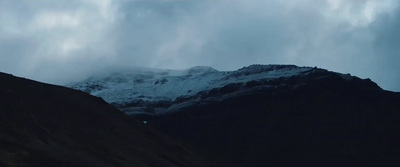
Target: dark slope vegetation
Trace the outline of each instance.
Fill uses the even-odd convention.
[[[107,166],[203,166],[202,162],[197,156],[169,138],[159,134],[138,122],[130,119],[112,106],[104,102],[101,98],[97,98],[81,92],[62,87],[50,85],[19,78],[6,74],[0,73],[0,166],[94,166],[98,167]]]
[[[223,88],[201,93],[198,98],[203,98],[202,102],[188,107],[178,112],[170,114],[157,116],[138,116],[139,119],[147,120],[149,125],[166,133],[191,144],[208,153],[216,164],[230,164],[240,166],[283,166],[299,164],[331,166],[356,164],[381,165],[389,165],[400,164],[400,94],[383,90],[369,79],[349,78],[324,70],[316,69],[305,76],[297,76],[269,81],[253,81],[244,85],[229,85]],[[216,98],[228,95],[227,99]],[[214,98],[218,100],[208,100]]]

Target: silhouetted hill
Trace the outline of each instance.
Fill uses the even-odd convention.
[[[94,166],[98,167],[107,166],[204,166],[201,159],[181,145],[168,137],[161,135],[135,120],[130,119],[124,114],[101,99],[82,92],[58,86],[45,84],[0,73],[0,166],[73,166]]]
[[[367,165],[382,166],[400,165],[400,94],[383,90],[371,80],[352,77],[315,68],[302,75],[298,75],[267,80],[256,80],[244,83],[230,84],[220,88],[202,92],[191,98],[196,100],[188,105],[180,108],[177,112],[161,115],[140,115],[136,118],[147,121],[148,125],[193,145],[209,155],[213,162],[222,166],[230,165],[245,166],[289,166],[298,165],[321,166],[354,165]]]

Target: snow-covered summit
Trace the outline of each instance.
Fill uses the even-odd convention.
[[[292,65],[252,65],[235,71],[219,71],[211,67],[199,66],[184,70],[171,70],[149,69],[144,69],[118,72],[114,72],[108,75],[93,77],[86,80],[68,85],[69,87],[87,92],[95,96],[102,97],[105,101],[119,105],[123,105],[139,101],[155,103],[161,101],[173,101],[179,97],[184,96],[193,96],[201,92],[223,87],[230,84],[243,83],[251,81],[267,80],[284,77],[289,77],[303,73],[313,69],[309,67],[299,67]]]

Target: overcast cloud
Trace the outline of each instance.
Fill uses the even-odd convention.
[[[113,68],[141,66],[159,68],[182,69],[198,65],[211,66],[220,70],[234,70],[252,64],[295,64],[301,66],[315,66],[372,79],[385,89],[400,91],[400,9],[398,0],[305,0],[288,1],[274,0],[141,0],[59,0],[55,1],[45,0],[0,0],[0,71],[46,82],[61,84],[82,79],[100,71]]]

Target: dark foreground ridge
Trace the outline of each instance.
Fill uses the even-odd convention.
[[[99,98],[91,96],[85,93],[58,86],[50,85],[15,77],[4,73],[0,73],[0,166],[69,166],[94,166],[98,167],[117,166],[204,166],[201,159],[177,142],[146,127],[135,120],[131,120],[127,116]]]
[[[317,166],[364,165],[385,166],[400,165],[400,94],[383,90],[371,80],[358,78],[314,68],[306,73],[295,76],[233,84],[200,93],[194,97],[182,100],[196,99],[195,101],[175,112],[163,115],[140,115],[135,118],[147,121],[149,126],[189,143],[206,153],[213,162],[222,166],[229,164],[239,166],[286,166],[301,165]]]

